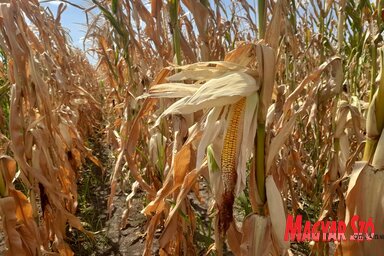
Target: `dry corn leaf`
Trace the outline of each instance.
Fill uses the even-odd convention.
[[[174,183],[174,187],[179,187],[183,183],[184,179],[188,172],[194,169],[195,162],[194,155],[194,151],[191,143],[188,143],[183,146],[176,154],[174,162],[173,173],[174,178],[173,179]]]
[[[269,106],[270,106],[272,99],[272,94],[274,85],[275,75],[275,52],[272,48],[262,45],[257,45],[256,52],[256,56],[258,60],[259,65],[262,66],[261,73],[260,71],[262,80],[261,82],[260,101],[259,112],[258,114],[259,122],[265,123]]]
[[[209,11],[207,7],[203,5],[203,3],[199,1],[189,0],[182,0],[186,7],[190,10],[194,17],[199,33],[203,36],[205,36],[206,32],[208,19],[209,15]]]
[[[0,200],[4,200],[0,204],[0,213],[1,211],[6,237],[6,243],[7,243],[10,255],[18,255],[13,253],[22,252],[20,255],[36,255],[39,249],[41,243],[39,231],[34,221],[32,211],[32,207],[25,195],[21,192],[16,190],[12,182],[13,182],[16,171],[16,162],[11,158],[7,156],[0,156],[0,174],[3,178],[5,193],[0,194],[0,198],[2,196],[9,195]],[[5,205],[6,202],[9,205]]]
[[[242,134],[240,145],[240,149],[238,157],[237,174],[237,181],[235,191],[236,196],[245,188],[246,184],[246,173],[242,170],[245,170],[247,162],[250,158],[253,151],[253,146],[257,128],[257,123],[259,102],[259,98],[258,94],[254,94],[246,97],[246,103],[244,111],[243,126],[242,124],[243,129]]]
[[[284,1],[278,0],[274,3],[272,15],[272,19],[267,28],[265,38],[266,42],[272,49],[277,50],[278,48],[281,30],[280,26],[281,26],[283,16],[283,5]]]
[[[266,191],[270,220],[272,226],[272,230],[273,234],[276,238],[277,243],[276,248],[277,246],[280,255],[284,255],[287,251],[290,246],[290,242],[284,240],[285,229],[286,223],[286,218],[284,205],[283,200],[273,178],[270,174],[266,179]]]
[[[207,108],[217,107],[232,104],[241,99],[242,97],[250,95],[256,92],[258,88],[254,78],[244,73],[238,72],[230,72],[220,77],[212,79],[201,86],[192,96],[183,98],[171,105],[167,110],[163,112],[159,119],[169,114],[188,114]],[[156,122],[159,123],[159,120]]]
[[[193,170],[196,162],[194,158],[195,152],[194,154],[193,144],[195,141],[200,139],[200,132],[196,130],[193,130],[192,133],[186,142],[182,147],[175,155],[174,164],[171,168],[166,177],[162,187],[157,193],[154,199],[143,209],[142,213],[149,215],[154,212],[158,213],[164,210],[165,198],[175,191],[180,188],[185,180],[186,175],[192,170]],[[187,157],[187,159],[184,158]]]
[[[243,233],[238,230],[238,228],[234,222],[232,222],[227,232],[227,239],[228,245],[232,252],[235,256],[239,255],[243,255],[241,253],[241,245],[243,234]]]
[[[153,212],[157,214],[162,212],[165,208],[165,203],[164,199],[173,192],[176,188],[173,187],[173,172],[168,172],[168,173],[163,183],[163,185],[161,189],[157,192],[155,197],[142,211],[143,214],[150,216],[151,216]]]
[[[378,170],[369,165],[365,162],[357,162],[353,169],[348,188],[346,200],[346,215],[345,220],[347,227],[346,235],[347,240],[341,242],[343,255],[352,255],[356,256],[371,255],[377,255],[377,253],[382,251],[382,241],[378,239],[369,240],[365,239],[362,241],[350,240],[351,236],[354,237],[354,231],[363,233],[364,237],[371,234],[372,230],[370,228],[366,234],[366,230],[360,231],[360,226],[358,221],[364,221],[366,224],[370,219],[374,226],[374,233],[379,234],[384,226],[384,220],[382,217],[384,213],[384,200],[382,196],[384,188],[383,184],[384,176],[383,170]],[[357,220],[352,217],[357,215],[359,219]],[[353,231],[352,226],[357,229]],[[364,229],[367,226],[363,225]]]
[[[17,220],[15,212],[16,212],[16,205],[13,197],[6,197],[4,198],[0,198],[0,212],[3,224],[4,231],[6,235],[5,239],[8,249],[6,253],[7,256],[20,255],[20,256],[27,255],[35,255],[33,254],[28,254],[23,247],[21,236],[18,232],[16,228],[17,228]]]
[[[263,216],[252,214],[245,218],[243,225],[242,232],[243,235],[240,247],[241,249],[241,256],[267,256],[271,255],[273,245],[272,244],[271,236],[270,219],[271,218]]]
[[[170,212],[165,223],[165,229],[172,219],[173,217],[176,213],[180,205],[187,195],[195,183],[199,175],[203,172],[205,168],[207,168],[206,164],[204,164],[201,168],[192,170],[192,171],[187,174],[184,180],[177,198],[175,205]],[[163,235],[165,232],[164,230]]]
[[[286,141],[291,133],[295,123],[296,119],[296,114],[292,116],[291,116],[289,121],[285,123],[277,134],[272,140],[269,149],[266,164],[266,168],[267,174],[270,170],[273,162],[275,158]]]
[[[188,96],[192,96],[198,89],[198,87],[194,85],[189,86],[191,87],[186,87],[185,84],[179,83],[164,83],[166,84],[161,84],[151,87],[150,91],[148,92],[151,94],[144,95],[141,97],[146,97],[150,95],[151,97],[172,98],[180,98]]]
[[[307,84],[312,81],[317,81],[320,77],[320,76],[324,71],[327,68],[334,62],[339,62],[341,61],[340,57],[335,56],[326,61],[304,78],[301,82],[295,89],[287,98],[283,108],[283,109],[286,114],[291,108],[291,104],[298,98],[300,94],[304,89]]]
[[[219,148],[221,148],[222,143],[222,139],[215,139],[223,133],[224,129],[223,120],[218,120],[220,114],[224,109],[220,107],[216,107],[211,109],[207,115],[206,120],[203,125],[205,125],[201,128],[205,130],[203,134],[197,150],[196,166],[200,166],[203,162],[207,147],[214,141],[215,143],[214,147],[218,150],[214,152],[219,152]],[[217,163],[221,162],[221,154],[214,154],[215,159]]]

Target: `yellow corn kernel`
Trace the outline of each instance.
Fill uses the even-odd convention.
[[[245,98],[243,98],[232,106],[231,116],[229,118],[229,122],[227,130],[225,135],[221,157],[221,163],[222,177],[224,185],[224,192],[233,192],[235,187],[237,176],[236,170],[237,160],[237,150],[239,134],[240,124],[239,126],[243,113],[242,115],[245,105]]]
[[[224,139],[223,146],[221,154],[221,165],[222,177],[224,188],[224,193],[223,191],[221,202],[219,202],[219,232],[222,237],[225,237],[225,234],[228,229],[230,224],[233,220],[233,214],[234,192],[236,184],[237,178],[237,169],[236,171],[237,163],[238,141],[241,127],[240,123],[243,117],[243,111],[245,107],[245,98],[243,98],[233,105],[228,120],[228,125],[226,133]]]

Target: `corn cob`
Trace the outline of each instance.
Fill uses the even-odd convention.
[[[219,231],[222,237],[224,237],[227,230],[228,230],[229,226],[233,219],[233,214],[234,192],[236,184],[237,178],[237,171],[236,169],[237,165],[238,143],[240,137],[241,127],[241,120],[243,117],[243,112],[245,105],[245,98],[243,98],[233,105],[231,111],[228,125],[224,139],[223,146],[221,154],[221,165],[222,177],[224,188],[221,205],[219,207]]]

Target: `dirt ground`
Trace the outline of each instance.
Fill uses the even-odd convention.
[[[107,199],[109,192],[109,187],[106,183],[105,189],[95,188],[93,196],[95,200],[89,202],[89,207],[94,211],[90,217],[88,211],[83,212],[79,212],[78,216],[82,219],[87,219],[91,217],[94,221],[85,225],[87,229],[92,229],[95,233],[94,239],[90,239],[79,233],[80,239],[77,239],[75,232],[70,242],[72,248],[76,255],[111,255],[115,256],[120,255],[142,255],[145,240],[144,231],[144,227],[147,219],[139,212],[143,209],[143,205],[140,199],[133,200],[133,206],[129,218],[129,223],[125,229],[120,230],[121,217],[125,207],[125,200],[126,196],[120,192],[115,198],[111,218],[108,218],[107,205]]]
[[[146,217],[140,213],[144,206],[143,198],[144,194],[140,192],[134,197],[128,219],[128,225],[123,229],[120,228],[122,214],[126,207],[125,199],[130,191],[118,192],[114,198],[110,219],[108,213],[107,201],[110,193],[110,174],[113,167],[113,162],[111,157],[108,153],[108,149],[104,148],[102,142],[98,141],[94,141],[94,148],[95,156],[98,157],[105,167],[105,177],[99,168],[90,163],[87,164],[81,175],[81,178],[78,183],[79,203],[77,216],[83,221],[84,227],[88,230],[94,232],[94,240],[77,231],[70,232],[68,241],[76,255],[113,256],[132,256],[141,255],[144,249]],[[156,249],[156,245],[154,244],[153,256],[157,254]]]

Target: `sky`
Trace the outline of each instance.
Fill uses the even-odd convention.
[[[71,37],[73,45],[83,50],[88,50],[84,49],[83,40],[86,33],[86,15],[84,11],[72,5],[64,2],[70,2],[74,4],[85,8],[86,9],[94,6],[91,0],[39,0],[42,7],[49,8],[56,18],[58,6],[62,3],[67,6],[65,10],[61,16],[61,21],[62,27],[68,31]],[[94,64],[97,62],[96,56],[94,56],[87,54],[87,56],[91,63]],[[226,6],[230,4],[230,0],[224,0],[224,5]],[[149,2],[149,0],[145,0],[145,2]],[[253,2],[256,0],[251,0],[249,1]]]
[[[73,45],[83,50],[83,39],[85,35],[86,31],[86,16],[83,10],[80,9],[69,4],[64,3],[67,7],[65,11],[62,14],[61,22],[63,27],[67,29],[73,41]],[[42,6],[49,8],[53,13],[56,18],[57,10],[60,3],[66,2],[66,0],[61,1],[59,0],[39,0]],[[72,3],[86,8],[93,6],[92,0],[67,0]],[[227,9],[230,4],[230,0],[223,0],[224,4]],[[256,6],[256,0],[247,0],[252,6]],[[146,0],[147,3],[150,0]],[[374,2],[374,0],[369,1]]]
[[[64,28],[67,29],[73,41],[73,45],[83,50],[83,39],[85,35],[86,31],[86,15],[84,11],[80,9],[69,4],[64,3],[67,7],[65,11],[62,14],[61,19],[61,23]],[[58,6],[63,2],[55,0],[56,1],[39,1],[43,7],[49,8],[56,18],[57,12]],[[89,0],[69,0],[75,4],[87,8],[91,7],[94,4]]]
[[[67,6],[66,10],[62,13],[61,22],[64,28],[68,29],[69,33],[72,38],[74,46],[79,47],[77,48],[83,49],[83,39],[85,35],[86,31],[86,16],[84,11],[69,4],[66,4],[65,1],[55,0],[39,0],[42,6],[50,9],[53,13],[56,18],[57,9],[60,4],[63,3]],[[67,0],[72,3],[86,8],[93,6],[92,0]],[[226,7],[230,5],[230,0],[224,0],[224,4]],[[253,6],[255,0],[249,0]],[[145,2],[149,2],[148,0]]]

